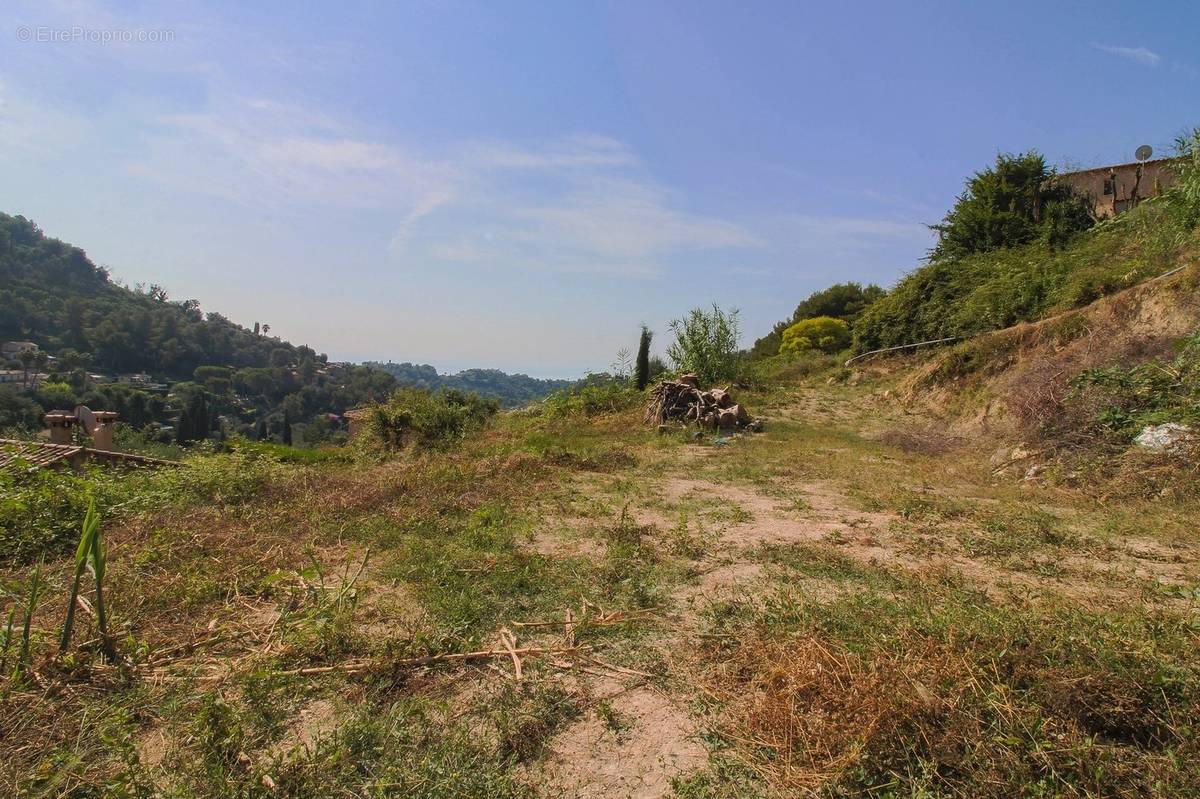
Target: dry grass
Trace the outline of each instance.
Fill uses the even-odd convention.
[[[879,437],[880,442],[908,453],[921,454],[943,454],[963,446],[965,442],[964,437],[951,434],[942,429],[925,426],[914,426],[902,428],[893,428],[886,431]]]
[[[1200,788],[1200,772],[1180,763],[1200,754],[1182,709],[1196,697],[1166,699],[1118,674],[1083,670],[1043,657],[1040,652],[987,648],[1002,642],[968,637],[949,641],[905,631],[885,648],[855,649],[832,637],[812,632],[784,638],[767,634],[751,635],[707,672],[706,687],[725,707],[724,728],[747,762],[779,796],[888,794],[897,795],[1011,796],[1040,789],[1054,795],[1183,796]],[[1196,691],[1194,674],[1187,690]]]
[[[1196,738],[1187,724],[1198,708],[1193,601],[1180,597],[1194,561],[1175,543],[1191,541],[1189,498],[1166,507],[1161,497],[1101,506],[1080,491],[996,479],[973,438],[950,435],[934,417],[900,412],[874,385],[824,385],[777,390],[752,402],[775,413],[765,435],[705,447],[643,428],[634,413],[567,420],[507,415],[454,450],[355,464],[285,465],[263,487],[237,501],[177,505],[106,520],[113,612],[129,668],[98,668],[87,645],[56,666],[41,651],[39,679],[0,699],[0,795],[329,796],[408,791],[411,796],[527,796],[536,764],[583,705],[559,670],[530,661],[521,685],[486,665],[444,665],[426,671],[388,669],[405,658],[486,648],[505,624],[540,644],[562,630],[511,624],[555,620],[585,597],[610,609],[656,608],[640,624],[574,625],[581,643],[606,649],[603,659],[655,675],[652,685],[680,708],[702,696],[717,697],[713,736],[777,795],[1186,795],[1200,786]],[[698,648],[697,624],[737,591],[699,595],[691,582],[755,573],[754,597]],[[1079,586],[1031,573],[1012,583],[1014,553],[1058,561],[1104,557],[1108,572],[1080,572]],[[338,714],[299,751],[276,763],[304,708],[337,697]],[[745,774],[714,770],[678,784],[682,796],[744,796],[753,790]],[[45,643],[59,620],[68,563],[48,562],[52,592],[34,621]],[[353,595],[339,605],[342,565],[369,550],[372,558]],[[806,543],[824,529],[845,533],[813,546],[770,547],[786,532]],[[14,563],[0,571],[5,588],[16,594],[28,570]],[[820,586],[803,602],[772,595]],[[559,546],[547,526],[560,526],[576,546]],[[1164,561],[1136,561],[1124,551],[1135,548]],[[1163,477],[1131,461],[1150,486]],[[495,679],[506,687],[494,694],[475,690]]]

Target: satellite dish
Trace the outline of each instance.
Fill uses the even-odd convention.
[[[1149,159],[1153,153],[1151,146],[1147,145],[1140,145],[1135,152],[1135,158],[1139,161],[1143,162]]]
[[[75,408],[75,415],[78,420],[84,427],[87,433],[90,435],[94,434],[96,429],[99,425],[93,412],[86,406],[80,405]]]

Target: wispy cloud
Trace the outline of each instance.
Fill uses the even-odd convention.
[[[416,204],[404,217],[401,221],[389,244],[389,252],[394,255],[402,255],[408,240],[416,226],[422,219],[435,211],[440,207],[453,201],[455,197],[454,191],[447,189],[435,190],[418,200]]]
[[[1200,71],[1195,66],[1177,61],[1172,63],[1171,70],[1174,73],[1182,74],[1193,80],[1200,78]]]
[[[126,164],[126,171],[182,192],[208,194],[253,207],[327,207],[395,209],[404,220],[429,196],[449,192],[453,181],[449,164],[419,157],[405,147],[364,134],[355,123],[304,106],[214,92],[204,110],[154,116],[142,127],[140,152]]]
[[[654,278],[669,269],[675,257],[688,252],[731,250],[762,247],[766,242],[739,223],[677,208],[667,190],[648,179],[614,167],[582,169],[580,164],[565,166],[552,146],[545,155],[527,150],[520,160],[520,170],[537,169],[537,174],[527,179],[537,185],[537,191],[528,191],[522,175],[475,174],[474,189],[437,209],[441,219],[431,220],[427,230],[417,231],[407,224],[402,230],[413,264],[431,261],[453,264]],[[614,159],[612,164],[625,164],[633,159]]]
[[[1160,55],[1144,47],[1133,47],[1114,45],[1108,45],[1094,42],[1090,44],[1096,50],[1137,63],[1144,66],[1155,67],[1161,65],[1162,59]]]
[[[57,110],[49,103],[39,102],[28,95],[17,91],[0,79],[0,160],[6,156],[17,158],[40,157],[50,157],[65,148],[76,145],[89,135],[93,126],[87,117]]]
[[[926,225],[913,221],[868,217],[858,217],[810,214],[789,214],[769,220],[766,228],[774,249],[785,252],[796,261],[798,269],[819,273],[850,267],[860,270],[862,263],[886,260],[895,252],[909,253],[926,249],[932,243],[933,235]]]
[[[466,145],[462,150],[462,157],[480,166],[513,169],[554,169],[599,168],[626,166],[636,163],[634,155],[621,143],[613,138],[601,135],[577,135],[560,142],[554,142],[541,148],[521,147],[502,142],[479,142]]]

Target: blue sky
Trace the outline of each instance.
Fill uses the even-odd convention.
[[[747,345],[816,288],[847,279],[889,284],[917,264],[931,243],[926,224],[939,220],[969,175],[1000,152],[1038,148],[1058,165],[1090,166],[1125,160],[1145,141],[1164,154],[1176,132],[1200,123],[1200,5],[1189,3],[485,2],[89,2],[5,0],[0,37],[0,211],[28,215],[49,233],[77,244],[127,282],[154,282],[245,324],[268,322],[273,332],[338,358],[426,361],[445,371],[480,365],[550,377],[606,368],[646,320],[665,345],[667,320],[712,301],[741,308]]]

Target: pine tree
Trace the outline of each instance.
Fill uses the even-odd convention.
[[[641,328],[641,334],[635,364],[635,378],[636,388],[640,391],[645,389],[649,382],[650,362],[649,351],[653,333],[644,323]]]
[[[289,413],[285,408],[283,420],[282,441],[286,446],[291,446],[293,442],[290,415]]]

